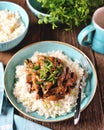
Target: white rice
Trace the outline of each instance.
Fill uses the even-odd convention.
[[[23,21],[22,23],[21,17],[19,13],[20,12],[12,12],[9,10],[0,10],[0,42],[5,42],[13,39],[17,37],[21,34],[22,34],[23,30],[24,32],[25,27]]]
[[[40,99],[36,100],[35,97],[35,92],[29,93],[28,90],[29,84],[26,83],[26,77],[25,66],[23,65],[18,65],[16,68],[16,78],[18,78],[18,80],[15,85],[15,87],[13,91],[14,96],[17,98],[17,101],[22,103],[25,107],[27,112],[32,112],[37,111],[39,115],[45,116],[46,118],[53,117],[55,118],[57,116],[64,115],[69,112],[71,112],[72,108],[75,106],[78,93],[78,88],[79,82],[83,74],[83,72],[84,70],[80,67],[78,63],[74,62],[65,55],[60,51],[51,51],[53,52],[43,53],[35,52],[33,56],[30,59],[34,62],[38,61],[37,60],[37,55],[47,55],[57,57],[59,58],[69,66],[71,70],[72,71],[76,73],[78,78],[77,83],[74,89],[73,88],[71,92],[68,96],[67,94],[64,99],[61,99],[57,101],[49,101]],[[85,96],[84,91],[82,94],[82,98],[86,97]],[[86,84],[86,82],[84,80],[83,87],[83,89]],[[86,77],[85,78],[86,80]]]

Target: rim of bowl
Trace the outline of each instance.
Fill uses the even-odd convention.
[[[21,34],[14,38],[10,40],[2,42],[0,42],[0,46],[2,44],[6,44],[15,40],[22,36],[25,32],[26,30],[26,34],[29,26],[29,17],[25,9],[21,6],[13,2],[5,1],[0,1],[0,5],[2,3],[6,4],[5,3],[9,5],[10,4],[11,4],[17,7],[18,8],[19,8],[24,11],[25,15],[26,13],[27,20],[27,24],[25,25],[25,29],[24,30]],[[21,13],[20,16],[22,19]],[[24,21],[23,22],[24,24]]]
[[[30,9],[30,10],[35,13],[36,12],[36,13],[41,15],[44,16],[50,17],[50,15],[45,13],[43,13],[37,10],[30,4],[29,0],[26,0],[27,4]],[[34,12],[34,11],[35,11],[35,12]]]

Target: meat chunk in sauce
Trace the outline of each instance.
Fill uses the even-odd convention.
[[[65,65],[65,63],[61,60],[55,57],[49,56],[47,56],[39,55],[36,63],[32,63],[32,61],[28,59],[26,61],[25,59],[26,73],[27,73],[26,80],[27,83],[30,84],[30,88],[29,91],[30,93],[34,91],[36,91],[37,94],[36,99],[43,98],[41,99],[54,100],[58,100],[64,98],[66,94],[70,93],[71,89],[73,89],[76,83],[77,77],[77,75],[73,72],[71,72],[69,67]]]

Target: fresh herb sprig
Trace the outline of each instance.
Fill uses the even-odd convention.
[[[91,0],[36,0],[42,4],[42,8],[43,8],[47,9],[47,13],[51,16],[49,17],[45,17],[41,15],[40,14],[38,23],[40,24],[45,23],[45,24],[50,23],[52,24],[52,28],[54,29],[58,27],[59,24],[56,23],[59,23],[67,25],[68,28],[71,29],[75,26],[80,26],[82,24],[86,24],[88,20],[89,19],[90,19],[92,14],[95,9],[96,8],[103,4],[103,1],[101,0],[93,0],[95,1]]]
[[[53,63],[47,58],[43,61],[45,64],[46,65],[42,66],[42,67],[39,71],[40,78],[43,80],[51,82],[54,84],[58,78],[58,77],[62,72],[63,67],[62,64],[61,64],[55,68],[54,67]]]

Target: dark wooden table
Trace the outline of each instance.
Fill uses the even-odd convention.
[[[65,121],[54,123],[46,123],[37,121],[33,121],[48,127],[54,130],[104,130],[104,55],[102,55],[92,51],[91,49],[87,47],[83,47],[78,44],[77,37],[78,34],[82,28],[83,27],[73,29],[73,31],[69,31],[65,32],[63,28],[59,28],[54,30],[52,30],[50,25],[38,25],[37,20],[37,18],[31,13],[26,4],[26,1],[24,0],[7,0],[13,2],[14,2],[22,6],[27,12],[30,18],[30,23],[28,32],[26,36],[22,42],[18,46],[11,50],[4,52],[0,52],[0,62],[1,60],[4,64],[6,67],[6,65],[10,59],[17,51],[26,46],[34,43],[35,42],[47,40],[52,40],[66,42],[78,48],[84,52],[90,59],[94,65],[97,72],[98,78],[98,83],[97,90],[93,99],[89,106],[81,113],[81,118],[79,124],[76,126],[73,125],[73,118],[70,119]],[[24,116],[18,112],[16,110],[14,111],[22,116]]]

